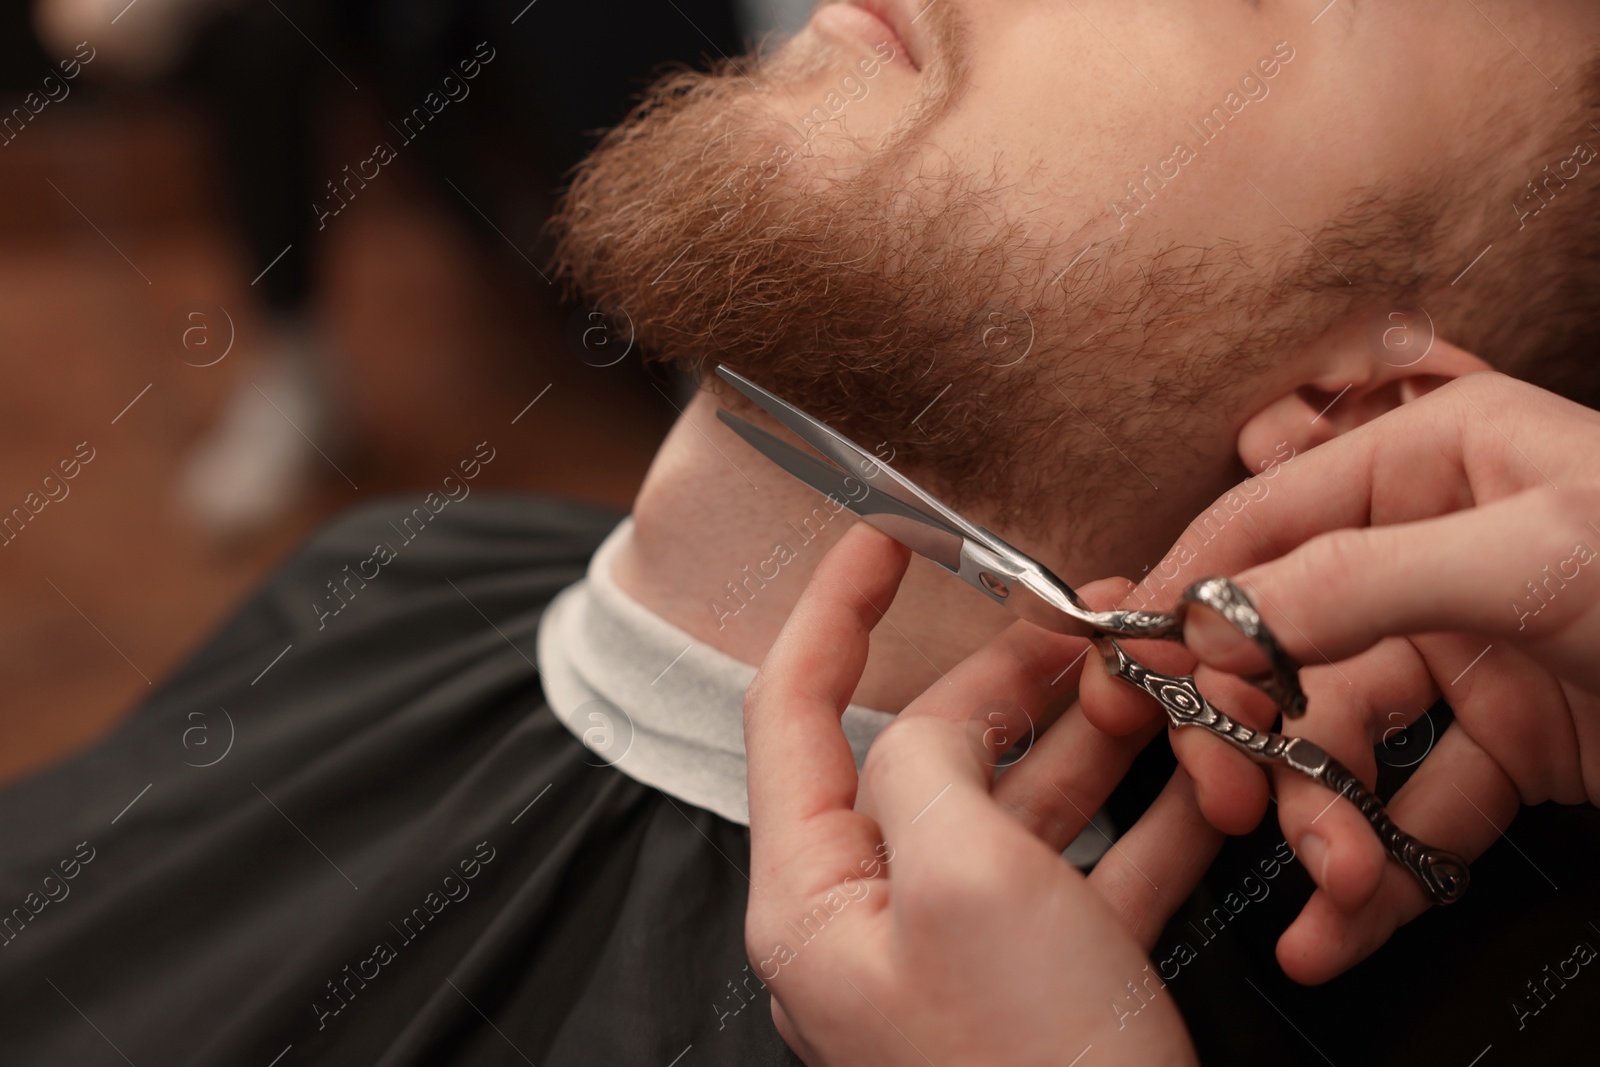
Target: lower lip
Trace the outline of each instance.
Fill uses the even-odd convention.
[[[904,56],[911,62],[909,50],[891,25],[873,12],[846,2],[836,2],[820,7],[812,19],[816,27],[826,32],[875,47],[886,42],[893,46],[897,56]]]

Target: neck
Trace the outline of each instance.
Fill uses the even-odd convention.
[[[747,663],[758,666],[781,629],[816,565],[856,519],[760,456],[715,418],[716,401],[703,390],[695,396],[657,454],[633,508],[634,535],[616,556],[615,577],[621,588],[644,606],[705,643]],[[867,666],[853,701],[869,707],[897,712],[966,656],[1013,621],[1014,616],[932,563],[915,557],[892,607],[874,632]]]
[[[748,664],[760,665],[819,561],[856,520],[753,450],[715,417],[717,401],[703,390],[697,393],[657,454],[633,507],[634,535],[616,556],[615,580],[639,603],[703,642]],[[930,561],[914,556],[891,609],[872,635],[870,654],[853,702],[895,713],[1016,618]],[[1131,524],[1063,520],[1073,536],[1045,544],[1004,530],[1000,534],[1072,582],[1121,573],[1136,578],[1156,562],[1184,529],[1183,520],[1163,522],[1163,515],[1195,515],[1234,480],[1232,450],[1219,445],[1215,455],[1197,456],[1185,477],[1162,477],[1171,486],[1158,510],[1147,502],[1099,498],[1094,507],[1117,508],[1139,518]],[[1198,575],[1174,576],[1160,607],[1170,607],[1178,589]]]

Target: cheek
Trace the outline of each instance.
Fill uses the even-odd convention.
[[[972,31],[969,84],[948,116],[931,131],[931,141],[962,170],[986,176],[992,167],[1013,187],[1020,207],[1040,212],[1046,222],[1071,232],[1106,210],[1111,195],[1144,166],[1171,155],[1175,124],[1170,101],[1150,88],[1083,18],[1068,7],[1030,9],[1001,23],[991,19]]]

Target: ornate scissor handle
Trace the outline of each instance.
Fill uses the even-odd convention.
[[[1210,704],[1190,676],[1175,677],[1153,671],[1128,655],[1116,641],[1104,638],[1099,641],[1112,673],[1157,699],[1175,728],[1197,726],[1225,739],[1257,762],[1284,764],[1351,800],[1374,828],[1388,853],[1415,876],[1434,904],[1452,904],[1465,893],[1471,876],[1467,862],[1455,853],[1429,847],[1401,829],[1388,814],[1382,802],[1351,771],[1311,741],[1254,729],[1233,719]],[[1276,643],[1242,590],[1225,579],[1206,579],[1185,592],[1185,603],[1202,603],[1212,607],[1263,648],[1273,669],[1252,681],[1275,698],[1286,715],[1292,705],[1302,714],[1306,703],[1291,660]]]
[[[1260,647],[1268,662],[1267,671],[1243,677],[1273,699],[1280,712],[1287,718],[1299,718],[1306,710],[1306,698],[1298,680],[1298,664],[1283,650],[1263,623],[1257,610],[1242,589],[1226,578],[1206,578],[1186,589],[1176,609],[1169,613],[1115,610],[1102,613],[1097,618],[1103,634],[1116,637],[1183,641],[1183,622],[1191,605],[1200,604],[1217,611],[1223,618]]]

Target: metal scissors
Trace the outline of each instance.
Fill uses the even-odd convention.
[[[1275,641],[1244,591],[1225,578],[1207,578],[1188,587],[1174,612],[1093,611],[1052,571],[983,527],[976,526],[891,467],[818,420],[728,368],[718,366],[717,375],[831,461],[826,462],[721,408],[717,416],[743,439],[784,470],[1030,622],[1057,633],[1088,637],[1103,655],[1110,673],[1150,695],[1163,707],[1173,728],[1199,727],[1219,736],[1259,763],[1285,765],[1351,800],[1373,827],[1391,857],[1411,872],[1435,904],[1451,904],[1464,894],[1470,878],[1467,862],[1455,853],[1429,847],[1405,832],[1390,818],[1381,801],[1347,768],[1309,740],[1253,729],[1211,705],[1191,676],[1170,676],[1149,669],[1126,652],[1115,638],[1182,640],[1183,620],[1191,604],[1205,604],[1258,644],[1271,666],[1264,674],[1246,679],[1271,697],[1284,717],[1299,718],[1307,707],[1294,662]]]

